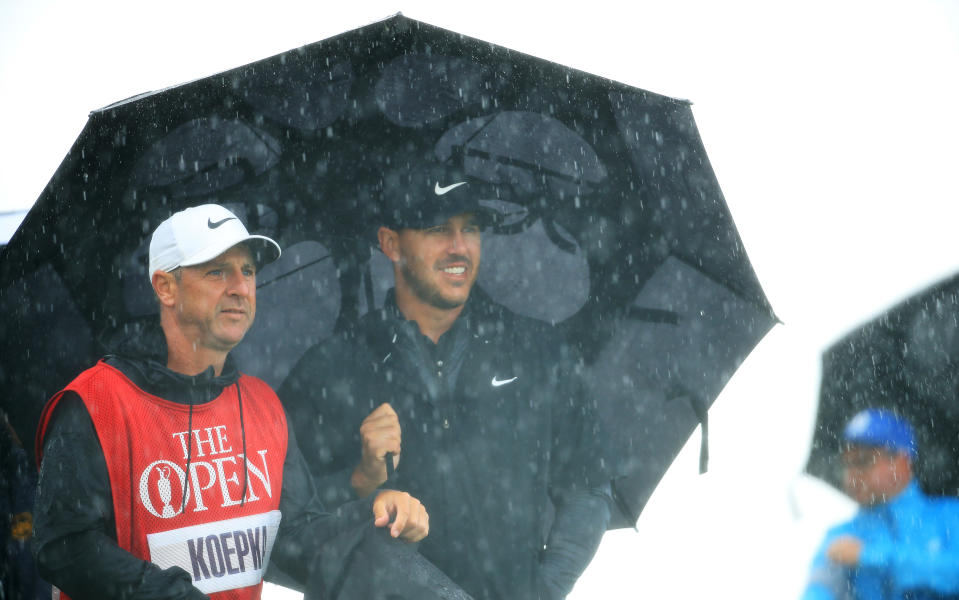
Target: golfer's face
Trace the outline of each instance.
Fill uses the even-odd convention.
[[[451,309],[462,305],[467,299],[477,276],[481,257],[481,233],[476,217],[471,212],[451,217],[443,224],[425,229],[404,229],[400,231],[398,240],[400,275],[419,300],[441,309]]]

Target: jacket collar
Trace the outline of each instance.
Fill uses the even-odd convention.
[[[864,513],[887,514],[896,514],[903,510],[907,510],[923,500],[924,496],[915,480],[913,480],[896,496],[882,503],[862,509]]]
[[[492,300],[480,286],[474,285],[461,313],[454,324],[454,328],[463,324],[474,336],[487,337],[495,332],[497,324],[502,322],[505,308],[496,304]],[[369,314],[364,318],[376,323],[388,322],[393,330],[405,323],[409,323],[411,327],[417,327],[415,322],[407,320],[398,307],[395,295],[395,288],[390,288],[387,292],[383,308],[371,314],[378,314],[378,317],[373,317]]]
[[[104,342],[110,352],[105,358],[106,363],[117,368],[136,385],[147,392],[171,401],[186,404],[200,404],[211,401],[222,393],[223,389],[235,383],[241,377],[232,358],[228,354],[222,373],[217,377],[212,366],[197,375],[186,375],[166,368],[167,350],[166,340],[157,318],[151,319],[128,323]]]
[[[450,329],[440,339],[442,357],[446,364],[443,369],[446,374],[445,383],[436,379],[432,374],[435,368],[433,364],[432,342],[422,334],[416,322],[405,318],[395,302],[395,291],[391,288],[388,292],[382,309],[368,314],[361,319],[362,332],[377,364],[386,365],[400,360],[404,366],[399,369],[405,376],[392,380],[394,384],[405,390],[418,390],[420,383],[426,386],[430,398],[434,400],[442,393],[441,387],[454,385],[470,339],[475,337],[476,318],[479,313],[478,306],[485,299],[471,294],[463,310]]]

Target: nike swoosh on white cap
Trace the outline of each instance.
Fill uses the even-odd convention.
[[[434,191],[436,195],[443,195],[452,190],[467,183],[466,181],[456,183],[443,187],[437,181],[435,184]]]

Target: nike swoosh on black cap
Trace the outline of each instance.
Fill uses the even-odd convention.
[[[495,221],[500,214],[481,203],[482,199],[495,197],[495,191],[490,184],[468,177],[464,169],[455,165],[426,159],[418,162],[397,161],[392,169],[385,173],[383,179],[381,210],[381,224],[394,229],[423,229],[444,223],[450,218],[459,214],[474,213],[479,217],[482,225],[487,225]]]

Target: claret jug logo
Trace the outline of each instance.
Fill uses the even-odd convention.
[[[169,465],[156,466],[156,471],[160,474],[160,478],[157,483],[157,487],[163,506],[162,517],[167,518],[174,516],[174,512],[170,504],[172,497],[171,487],[169,479],[170,469]]]
[[[211,507],[226,507],[240,504],[242,500],[244,475],[242,470],[246,469],[247,489],[245,503],[256,502],[263,497],[272,498],[272,481],[267,459],[268,449],[255,450],[245,459],[243,452],[234,452],[225,424],[193,430],[173,433],[174,444],[183,454],[174,458],[159,458],[151,462],[142,470],[139,480],[139,497],[144,508],[154,516],[166,519],[185,512],[198,512],[207,510]]]

